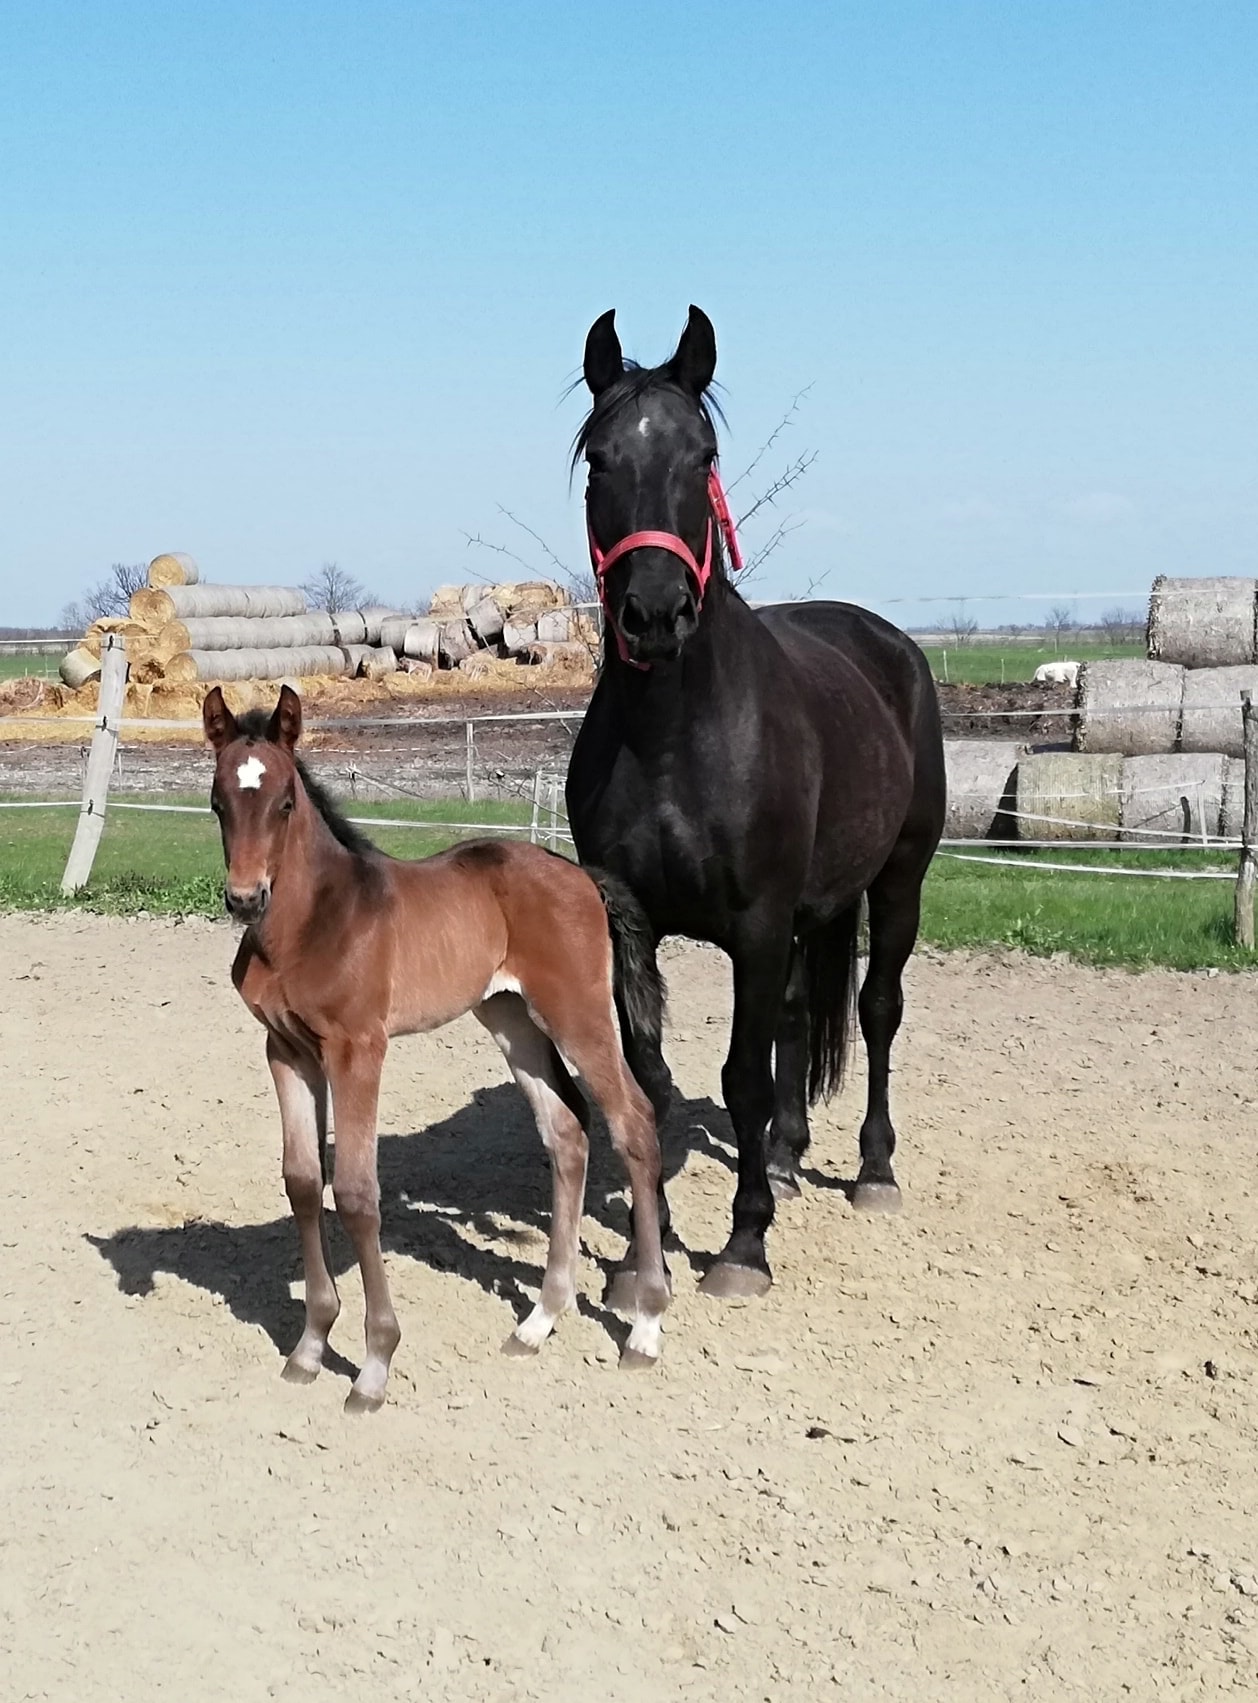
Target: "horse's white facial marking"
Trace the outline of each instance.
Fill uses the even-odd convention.
[[[650,425],[650,420],[648,416],[642,415],[639,420],[637,428],[638,433],[645,438],[649,435]]]
[[[260,789],[262,778],[266,771],[264,765],[255,754],[239,765],[237,770],[238,784],[241,789]]]

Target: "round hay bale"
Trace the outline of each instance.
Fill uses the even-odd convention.
[[[435,668],[438,661],[440,633],[437,623],[426,619],[408,622],[400,644],[393,644],[392,648],[414,660],[428,663]]]
[[[536,627],[538,641],[542,643],[567,643],[575,637],[575,612],[569,608],[547,611],[538,616]]]
[[[1230,756],[1242,756],[1243,742],[1240,692],[1247,689],[1258,699],[1258,667],[1252,665],[1185,672],[1180,747],[1185,751],[1222,752]]]
[[[1015,792],[1015,805],[1019,839],[1066,841],[1111,840],[1119,834],[1121,805],[1122,757],[1112,754],[1094,755],[1054,752],[1027,755],[1018,762]]]
[[[1218,753],[1190,755],[1178,753],[1132,757],[1123,761],[1121,810],[1122,836],[1135,844],[1152,843],[1152,835],[1162,835],[1169,839],[1200,839],[1203,832],[1212,838],[1219,833],[1223,810],[1226,759]]]
[[[381,627],[384,622],[394,620],[408,623],[409,619],[401,611],[385,606],[369,606],[359,611],[364,623],[364,643],[378,647],[387,642],[382,637]]]
[[[198,681],[278,680],[308,676],[344,676],[349,668],[345,649],[331,646],[311,646],[273,649],[243,649],[232,651],[187,650],[173,658],[166,669],[166,678],[176,684],[188,684]]]
[[[1232,577],[1174,578],[1160,575],[1154,582],[1150,602],[1147,637],[1149,657],[1195,669],[1243,665],[1258,662],[1258,581],[1252,578]]]
[[[80,645],[62,657],[59,667],[60,676],[67,686],[76,691],[91,681],[99,679],[101,670],[98,641],[96,654],[85,645]]]
[[[1177,747],[1185,672],[1179,665],[1136,659],[1086,661],[1080,666],[1075,734],[1076,750],[1132,756],[1170,752]]]
[[[130,614],[150,630],[158,631],[170,621],[226,616],[245,617],[270,617],[300,615],[307,613],[304,595],[296,589],[283,587],[207,585],[198,584],[137,591],[130,600]]]
[[[467,612],[468,623],[482,645],[488,646],[497,642],[503,631],[504,617],[501,607],[494,597],[483,594],[483,587],[482,594]]]
[[[539,640],[525,646],[516,653],[517,663],[567,671],[579,674],[593,674],[594,662],[587,648],[579,642],[557,642],[545,643]]]
[[[125,689],[123,712],[124,717],[143,718],[149,714],[149,708],[154,688],[152,684],[143,684],[129,681]]]
[[[465,618],[441,622],[438,632],[438,654],[442,666],[449,668],[457,667],[464,659],[473,655],[479,648],[476,637]]]
[[[1017,765],[1026,747],[1014,740],[947,740],[944,744],[947,790],[947,810],[944,833],[949,838],[1018,838],[1017,820],[1011,813],[1015,805]]]
[[[537,642],[537,629],[535,621],[519,619],[512,615],[504,624],[501,642],[504,650],[509,654],[519,653]]]
[[[147,577],[148,588],[161,589],[172,586],[187,586],[199,583],[199,572],[196,562],[190,555],[183,553],[164,553],[154,558],[149,565]]]
[[[348,671],[352,677],[360,677],[366,679],[379,679],[396,671],[398,666],[395,652],[390,647],[375,647],[368,644],[352,644],[345,647],[350,666]]]
[[[366,622],[359,612],[331,614],[316,611],[300,615],[255,618],[230,616],[195,618],[171,622],[161,631],[161,641],[170,645],[171,655],[186,649],[205,650],[268,649],[317,645],[353,645],[366,643]]]

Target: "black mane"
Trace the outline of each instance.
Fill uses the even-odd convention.
[[[624,375],[600,394],[593,402],[574,439],[570,465],[573,472],[585,452],[594,428],[604,423],[629,403],[637,400],[655,388],[667,388],[689,399],[690,393],[674,378],[670,361],[650,368],[626,358]],[[702,418],[715,435],[717,422],[725,426],[724,416],[714,394],[714,386],[709,386],[697,403]],[[572,388],[577,388],[583,381],[578,377]]]
[[[312,803],[335,838],[347,850],[356,855],[370,854],[378,850],[370,839],[340,813],[324,786],[312,777],[301,757],[294,750],[291,754],[299,776]],[[241,714],[237,719],[239,736],[251,741],[269,743],[270,712],[260,709],[252,709]]]

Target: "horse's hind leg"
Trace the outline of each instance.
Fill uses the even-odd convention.
[[[902,973],[913,948],[919,926],[922,871],[897,869],[894,859],[868,888],[869,963],[857,1006],[868,1057],[868,1094],[866,1115],[860,1131],[861,1163],[852,1204],[858,1209],[872,1212],[899,1211],[902,1197],[891,1166],[896,1137],[889,1110],[890,1052],[903,1015]]]
[[[476,1008],[475,1015],[494,1037],[534,1115],[540,1133],[551,1158],[552,1210],[548,1256],[539,1302],[503,1345],[507,1353],[534,1353],[553,1330],[558,1318],[576,1305],[576,1267],[588,1161],[588,1140],[585,1127],[586,1107],[552,1042],[536,1026],[518,994],[496,994]]]
[[[797,941],[794,949],[774,1049],[775,1109],[769,1133],[768,1175],[773,1195],[779,1201],[798,1198],[800,1166],[809,1141],[807,1086],[809,1055],[809,1021],[806,962]]]
[[[314,1056],[294,1048],[274,1033],[268,1033],[267,1058],[279,1100],[283,1135],[283,1175],[290,1206],[299,1230],[303,1262],[306,1314],[303,1335],[285,1363],[283,1376],[290,1381],[309,1382],[319,1373],[330,1330],[338,1315],[340,1303],[331,1271],[323,1199],[327,1112],[327,1081]]]

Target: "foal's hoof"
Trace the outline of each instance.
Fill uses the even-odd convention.
[[[608,1281],[604,1295],[604,1304],[609,1310],[626,1319],[631,1319],[636,1316],[637,1300],[636,1294],[637,1282],[637,1271],[622,1267],[615,1270]]]
[[[749,1267],[716,1260],[698,1286],[701,1293],[714,1298],[725,1299],[759,1298],[766,1294],[772,1285],[772,1277],[767,1269]]]
[[[619,1362],[619,1368],[623,1371],[641,1371],[650,1369],[658,1365],[658,1356],[648,1354],[636,1349],[626,1347],[622,1352]]]
[[[525,1342],[513,1332],[504,1341],[501,1346],[501,1352],[505,1357],[522,1358],[530,1358],[536,1356],[539,1351],[539,1346]]]
[[[281,1373],[282,1379],[290,1383],[301,1385],[311,1384],[317,1378],[320,1368],[302,1363],[290,1357],[285,1363]]]
[[[769,1170],[769,1183],[775,1201],[786,1202],[797,1200],[802,1195],[799,1172],[793,1169]]]
[[[902,1198],[900,1188],[894,1183],[869,1182],[858,1183],[854,1193],[852,1203],[854,1210],[868,1214],[896,1214],[902,1210]]]
[[[355,1387],[350,1390],[344,1404],[344,1413],[349,1414],[364,1414],[378,1411],[384,1404],[385,1397],[383,1392],[372,1394],[361,1391]]]

